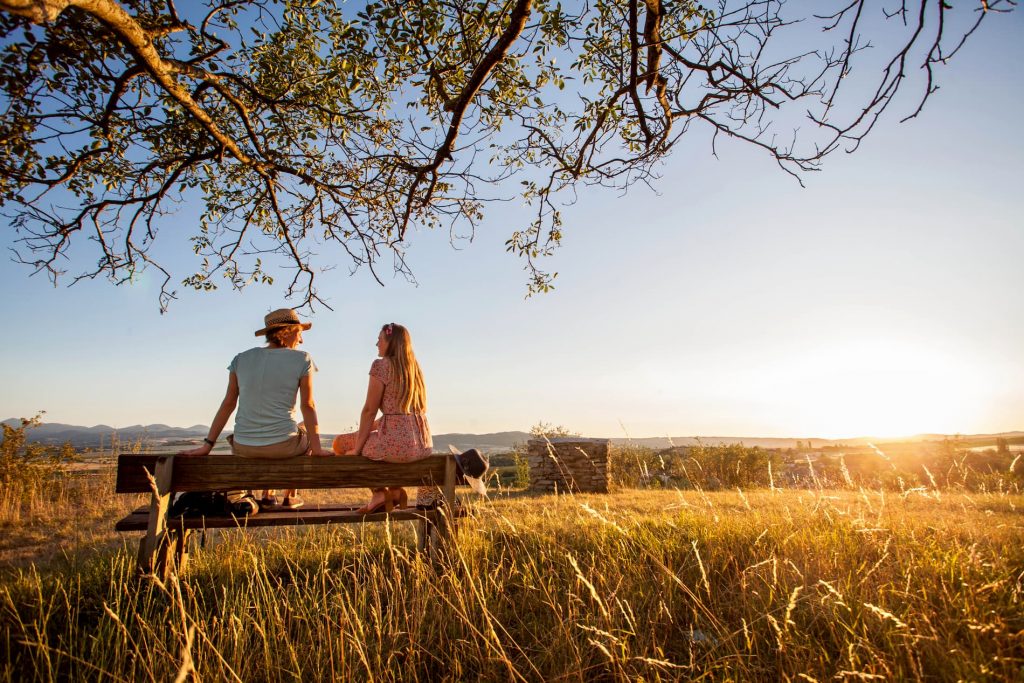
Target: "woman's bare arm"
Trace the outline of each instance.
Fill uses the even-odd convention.
[[[352,455],[360,455],[371,432],[375,418],[381,406],[385,387],[384,383],[376,377],[370,376],[366,399],[360,417],[360,424],[355,448],[347,454]]]
[[[317,456],[331,455],[331,452],[323,449],[320,439],[318,417],[313,397],[312,374],[307,374],[300,379],[299,385],[300,401],[299,405],[303,418],[303,424],[309,438],[310,446],[309,454]]]
[[[230,372],[228,386],[223,400],[211,424],[207,437],[208,441],[204,442],[203,445],[191,450],[178,452],[181,455],[208,455],[214,446],[209,442],[215,443],[237,405],[239,393],[238,379],[235,373]]]

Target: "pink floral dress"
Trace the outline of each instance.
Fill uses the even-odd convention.
[[[398,463],[416,461],[432,454],[433,446],[428,423],[425,414],[413,414],[401,412],[398,395],[398,385],[392,381],[392,368],[389,360],[380,357],[373,362],[369,374],[382,382],[385,386],[381,407],[382,416],[377,419],[361,453],[364,457],[374,460]],[[338,435],[334,440],[333,449],[335,453],[343,454],[355,448],[358,432]]]

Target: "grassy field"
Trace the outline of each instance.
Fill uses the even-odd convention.
[[[0,491],[0,678],[7,680],[180,680],[291,681],[306,680],[803,680],[1022,680],[1024,672],[1024,496],[917,491],[906,494],[818,490],[769,490],[721,492],[620,490],[608,495],[546,496],[504,495],[478,506],[460,529],[457,546],[435,566],[416,557],[411,524],[214,533],[194,552],[188,573],[167,583],[134,577],[135,536],[114,534],[113,522],[141,499],[113,495],[110,476],[68,479],[55,490],[18,502],[11,491]]]

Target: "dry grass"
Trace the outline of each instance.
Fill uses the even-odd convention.
[[[184,577],[165,584],[133,576],[134,539],[118,540],[110,528],[131,505],[100,482],[84,487],[67,486],[59,501],[13,511],[0,494],[0,522],[5,533],[29,539],[58,534],[64,550],[27,559],[5,546],[0,583],[0,677],[13,680],[362,680],[899,680],[1008,680],[1024,678],[1024,500],[1021,496],[776,490],[706,493],[690,491],[622,491],[604,496],[506,497],[478,507],[459,531],[457,545],[434,566],[414,556],[411,524],[212,533]]]

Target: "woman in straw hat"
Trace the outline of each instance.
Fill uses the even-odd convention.
[[[413,350],[410,334],[404,326],[389,322],[380,329],[376,345],[379,358],[372,362],[368,389],[357,432],[338,435],[333,442],[333,451],[340,455],[360,455],[370,459],[389,462],[408,462],[427,457],[432,453],[433,445],[426,417],[426,393],[422,372]],[[406,500],[405,489],[373,489],[372,499],[358,512],[369,513],[405,506]],[[417,504],[426,505],[436,496],[433,488],[421,488],[418,493]]]
[[[251,457],[284,458],[307,454],[330,455],[321,447],[318,418],[313,398],[312,376],[317,369],[309,354],[296,348],[303,342],[302,332],[311,329],[312,323],[301,321],[293,309],[279,309],[265,315],[263,328],[256,331],[255,336],[265,336],[266,346],[249,349],[235,356],[228,367],[230,373],[226,394],[213,420],[203,445],[182,455],[209,455],[232,412],[237,408],[234,434],[228,438],[233,454]],[[237,512],[248,514],[257,511],[256,503],[250,492],[229,492],[229,501],[234,504]],[[287,490],[282,504],[291,510],[301,507],[304,503],[295,490]],[[276,498],[271,491],[265,491],[260,504],[266,506],[276,505]],[[303,422],[298,424],[295,419],[297,394]]]

